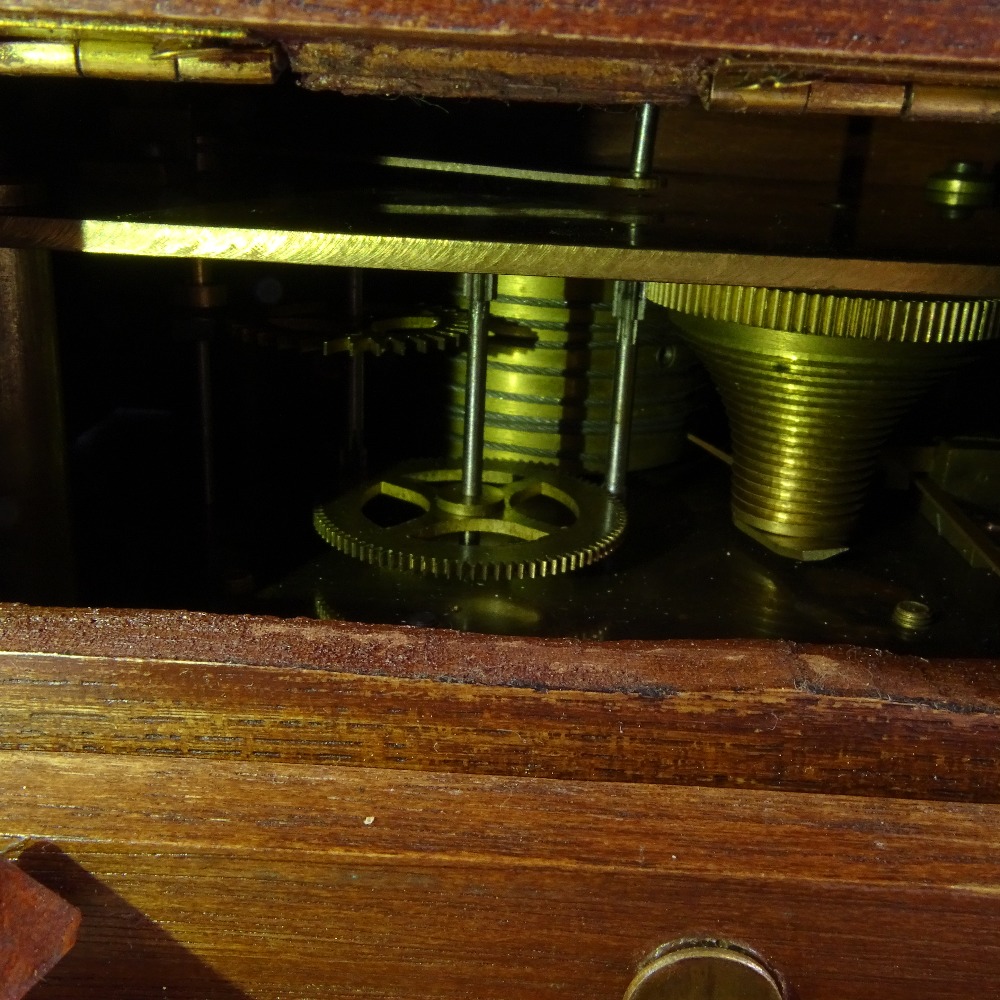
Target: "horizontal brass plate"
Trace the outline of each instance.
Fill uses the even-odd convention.
[[[1000,267],[988,264],[909,262],[818,256],[797,256],[549,242],[518,242],[410,235],[378,235],[353,231],[313,231],[265,226],[204,225],[177,221],[144,221],[97,219],[82,220],[10,216],[0,218],[0,245],[124,255],[258,261],[407,270],[573,276],[584,278],[765,285],[778,288],[841,289],[912,294],[985,297],[1000,296]]]

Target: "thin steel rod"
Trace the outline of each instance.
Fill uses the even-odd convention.
[[[649,173],[653,164],[658,116],[658,108],[654,104],[646,102],[639,109],[633,143],[631,166],[632,178],[639,179],[645,178]]]
[[[616,283],[615,307],[617,319],[617,343],[615,361],[609,452],[605,487],[610,496],[624,497],[629,457],[637,350],[637,330],[643,286],[638,282],[624,281]]]
[[[493,275],[471,274],[466,277],[469,314],[462,470],[462,490],[466,500],[475,501],[480,497],[482,483],[486,390],[487,338],[487,318],[489,301],[492,296]]]
[[[617,339],[614,374],[612,411],[607,471],[605,483],[606,490],[611,496],[622,498],[625,494],[629,457],[637,351],[638,323],[644,303],[643,286],[637,281],[619,281],[615,285],[615,313],[617,320]],[[632,177],[637,178],[647,177],[652,165],[655,148],[658,107],[648,102],[639,107],[634,135],[631,166]]]
[[[363,352],[357,351],[351,353],[349,361],[347,463],[352,471],[363,471],[366,463],[364,444],[365,424],[365,358]],[[349,283],[348,295],[349,314],[352,331],[356,331],[361,327],[364,311],[364,271],[359,268],[351,268],[348,275]]]

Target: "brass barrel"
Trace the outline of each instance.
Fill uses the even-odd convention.
[[[595,280],[501,275],[490,311],[490,342],[488,352],[485,453],[492,460],[556,463],[568,470],[603,471],[609,443],[616,327],[611,308],[612,283]],[[683,425],[700,385],[694,358],[670,333],[665,324],[652,322],[641,325],[630,462],[631,468],[648,468],[673,460],[684,445]],[[458,455],[465,400],[464,354],[453,361],[450,379],[450,453]]]

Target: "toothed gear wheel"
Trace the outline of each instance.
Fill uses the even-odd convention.
[[[650,301],[680,313],[709,320],[731,322],[752,327],[840,338],[928,344],[964,343],[995,339],[1000,335],[1000,299],[946,299],[934,297],[909,298],[746,286],[651,282],[646,285],[646,295]]]
[[[258,346],[309,353],[316,352],[326,355],[345,354],[351,355],[368,354],[378,357],[387,354],[404,355],[413,351],[419,353],[456,347],[462,330],[451,311],[415,311],[411,314],[370,319],[358,330],[337,330],[333,322],[307,309],[297,312],[275,315],[264,321],[234,323],[234,330],[242,341]]]
[[[403,465],[315,510],[314,523],[319,535],[341,552],[380,567],[472,581],[536,578],[574,571],[600,561],[616,547],[623,534],[627,518],[622,504],[594,485],[540,465],[490,463],[484,470],[480,500],[470,503],[462,495],[460,468],[425,464]]]

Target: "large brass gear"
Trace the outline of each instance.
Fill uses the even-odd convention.
[[[650,301],[681,314],[716,321],[787,332],[895,343],[945,344],[966,343],[995,338],[1000,332],[1000,299],[947,299],[936,297],[906,298],[845,293],[732,285],[651,282],[646,285],[646,295]]]
[[[623,535],[626,519],[623,505],[596,486],[551,469],[531,464],[490,463],[484,468],[480,499],[471,502],[462,496],[460,468],[416,463],[402,466],[316,509],[313,522],[320,536],[342,553],[381,567],[466,580],[510,580],[551,576],[587,567],[611,553]]]

